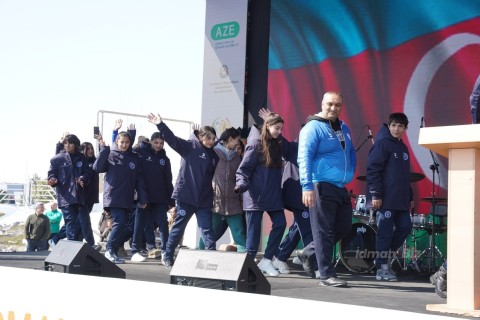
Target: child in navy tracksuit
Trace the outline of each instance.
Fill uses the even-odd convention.
[[[212,182],[216,167],[219,160],[218,156],[213,149],[216,141],[216,132],[212,127],[206,126],[202,127],[198,132],[196,129],[188,141],[175,136],[163,121],[160,115],[149,114],[147,117],[149,122],[155,124],[169,146],[177,152],[182,158],[179,172],[172,196],[176,201],[176,210],[177,214],[169,236],[164,255],[162,261],[167,268],[173,265],[175,250],[181,239],[185,231],[188,222],[195,212],[197,218],[197,222],[202,234],[202,238],[206,249],[215,251],[216,247],[212,226],[212,220],[213,194]]]
[[[243,208],[246,212],[247,226],[247,238],[246,245],[248,254],[255,257],[257,253],[260,240],[263,214],[266,210],[272,221],[272,227],[263,259],[259,262],[258,266],[261,271],[270,276],[278,276],[279,274],[272,264],[272,259],[281,241],[286,225],[286,221],[283,208],[281,185],[282,179],[282,153],[288,154],[288,142],[281,137],[284,121],[278,114],[270,113],[266,118],[261,133],[256,127],[252,127],[248,138],[244,157],[237,171],[235,190],[243,193]]]
[[[123,245],[123,237],[124,229],[134,202],[135,190],[137,193],[138,201],[137,206],[143,208],[147,206],[147,197],[139,158],[130,148],[132,141],[130,134],[126,132],[120,132],[116,137],[115,143],[111,148],[106,146],[101,136],[98,137],[100,152],[98,157],[93,166],[94,170],[99,173],[105,173],[104,182],[103,203],[104,209],[110,211],[113,222],[112,230],[108,239],[106,247],[105,257],[116,264],[124,263],[124,260],[118,257],[117,254],[119,247]]]
[[[367,203],[371,202],[372,206],[377,210],[377,223],[378,229],[376,237],[376,257],[375,262],[377,269],[376,280],[396,281],[397,277],[388,264],[388,259],[404,242],[412,227],[411,218],[409,212],[413,205],[413,194],[410,183],[410,159],[408,149],[401,139],[408,125],[408,119],[404,113],[391,113],[389,119],[389,123],[383,125],[379,132],[375,143],[369,151],[367,166]]]
[[[133,150],[138,154],[142,168],[148,200],[148,205],[145,209],[138,208],[135,218],[133,241],[132,242],[132,261],[140,262],[146,259],[139,254],[145,233],[147,246],[147,250],[156,249],[153,225],[155,221],[159,227],[160,232],[161,248],[164,253],[169,235],[167,217],[168,206],[173,205],[171,197],[173,191],[172,176],[170,160],[163,149],[164,143],[163,137],[158,131],[152,134],[150,142],[142,141],[139,147]]]
[[[48,172],[48,184],[56,188],[58,207],[62,210],[66,228],[66,236],[68,240],[76,240],[79,228],[78,220],[81,226],[87,226],[86,220],[88,216],[85,206],[85,188],[90,182],[91,172],[87,159],[80,151],[80,140],[74,134],[67,134],[64,139],[64,150],[59,151],[50,161],[50,168]],[[90,245],[94,245],[92,236]]]

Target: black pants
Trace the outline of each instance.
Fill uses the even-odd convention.
[[[327,279],[331,277],[336,277],[336,273],[332,259],[333,251],[335,244],[350,232],[352,221],[352,205],[346,188],[341,188],[329,183],[322,182],[314,184],[314,188],[316,192],[316,202],[315,206],[310,208],[310,217],[316,256],[320,275],[320,279]]]

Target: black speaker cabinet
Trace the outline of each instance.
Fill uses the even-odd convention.
[[[47,257],[44,262],[46,270],[75,274],[120,278],[126,278],[126,273],[114,263],[105,258],[103,254],[95,250],[89,245],[82,242],[66,240],[60,240]]]
[[[241,292],[265,294],[270,294],[271,290],[270,284],[255,263],[252,257],[246,253],[227,252],[223,251],[197,250],[181,249],[170,272],[170,283],[172,284]]]

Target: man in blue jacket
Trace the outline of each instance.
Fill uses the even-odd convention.
[[[377,269],[376,280],[396,281],[397,277],[390,267],[387,259],[399,249],[412,229],[412,224],[409,211],[413,208],[413,195],[410,183],[410,158],[408,149],[401,139],[409,123],[407,116],[403,113],[391,113],[388,124],[384,124],[377,135],[377,140],[369,152],[367,166],[367,198],[371,198],[371,204],[377,211],[377,223],[378,229],[376,237],[376,255],[375,264]]]
[[[343,96],[337,92],[328,92],[324,94],[320,112],[310,117],[300,133],[299,141],[298,160],[303,202],[309,209],[313,237],[320,278],[320,285],[326,286],[341,287],[347,286],[347,282],[337,278],[335,268],[332,262],[333,249],[336,242],[341,239],[350,232],[352,221],[352,209],[350,197],[345,185],[352,180],[356,166],[356,156],[352,141],[350,130],[346,124],[339,118],[343,105]]]

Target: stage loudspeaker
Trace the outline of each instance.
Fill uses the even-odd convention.
[[[44,262],[45,266],[45,270],[76,274],[120,278],[126,278],[126,272],[110,261],[102,254],[94,249],[89,245],[83,242],[66,240],[60,240],[47,257]]]
[[[270,284],[255,263],[252,257],[246,253],[227,252],[223,251],[197,250],[182,249],[179,252],[170,273],[170,283],[172,284],[241,292],[265,294],[270,294],[271,290]]]

